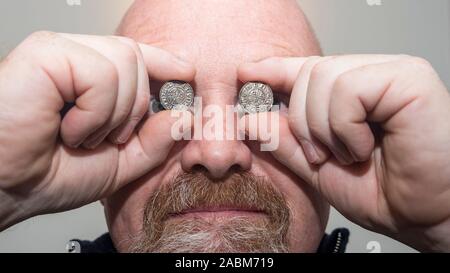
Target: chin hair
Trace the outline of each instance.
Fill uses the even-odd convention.
[[[256,219],[249,217],[240,217],[242,216],[225,219],[207,219],[197,218],[177,220],[172,220],[166,224],[158,239],[146,236],[139,238],[131,249],[131,252],[140,253],[148,252],[159,253],[270,253],[283,253],[288,252],[288,246],[285,234],[287,234],[288,224],[286,221],[284,225],[273,225],[266,219]]]

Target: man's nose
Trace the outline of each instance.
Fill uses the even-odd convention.
[[[243,141],[238,139],[236,134],[232,138],[226,137],[226,123],[229,122],[224,117],[224,128],[220,127],[213,129],[216,130],[223,130],[224,139],[205,138],[205,126],[198,128],[198,126],[194,126],[194,135],[196,135],[196,130],[202,130],[201,138],[192,140],[183,148],[181,162],[184,171],[192,171],[198,169],[203,169],[214,179],[219,179],[224,178],[232,172],[241,171],[246,171],[250,170],[252,163],[252,155],[250,149]],[[203,126],[208,120],[203,120]]]
[[[182,159],[182,166],[185,171],[191,171],[197,169],[205,169],[210,176],[215,179],[220,179],[225,177],[232,172],[239,171],[246,171],[251,169],[251,153],[249,149],[242,141],[234,140],[225,140],[221,141],[213,140],[191,140],[183,150]]]

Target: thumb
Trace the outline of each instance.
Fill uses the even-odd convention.
[[[193,122],[193,115],[188,111],[163,111],[149,117],[140,129],[137,135],[134,135],[129,142],[122,146],[119,152],[119,161],[114,191],[131,182],[139,178],[158,166],[165,160],[175,142],[190,134]]]
[[[271,86],[275,90],[287,94],[291,93],[300,71],[303,66],[308,59],[303,57],[270,57],[272,58],[265,59],[259,62],[241,64],[238,69],[238,77],[240,81],[245,82],[257,81],[258,82],[263,82]]]
[[[317,167],[313,165],[309,164],[303,151],[302,147],[289,128],[287,117],[276,112],[263,112],[261,113],[246,115],[240,119],[240,128],[250,140],[258,140],[262,145],[272,143],[268,146],[261,146],[261,150],[270,151],[275,158],[277,160],[288,168],[298,176],[316,188],[318,187],[314,181]],[[266,149],[265,147],[270,147],[270,149]]]
[[[274,158],[289,169],[314,189],[330,203],[334,207],[344,215],[350,219],[363,219],[364,215],[375,202],[377,198],[370,198],[377,189],[377,184],[374,180],[369,178],[374,176],[374,168],[371,162],[358,163],[360,171],[356,173],[354,166],[342,166],[333,157],[320,165],[313,165],[308,162],[302,147],[290,129],[288,122],[287,117],[275,112],[269,113],[262,113],[247,115],[240,119],[240,129],[247,135],[250,140],[256,140],[262,143],[274,142],[273,138],[278,138],[278,145],[271,152]],[[274,126],[273,122],[279,122],[278,126]]]
[[[152,80],[162,81],[177,80],[189,82],[193,80],[195,76],[196,72],[195,67],[191,64],[181,59],[165,50],[155,47],[143,44],[138,44],[140,49],[149,75]]]

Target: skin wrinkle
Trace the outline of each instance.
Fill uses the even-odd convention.
[[[215,104],[223,108],[236,102],[239,90],[242,85],[237,78],[237,67],[244,62],[258,61],[265,58],[275,56],[301,56],[320,55],[320,48],[302,13],[294,0],[267,1],[263,0],[233,1],[204,0],[138,0],[128,12],[118,29],[117,33],[147,44],[164,49],[193,64],[197,70],[196,79],[191,83],[194,88],[196,95],[202,97],[204,106]],[[251,163],[247,172],[257,177],[264,177],[274,188],[285,196],[285,203],[292,217],[286,236],[288,251],[315,252],[324,232],[328,215],[328,205],[310,188],[269,153],[260,152],[258,143],[229,141],[223,142],[190,141],[176,144],[163,164],[135,182],[125,187],[105,202],[105,208],[109,230],[118,250],[124,252],[136,249],[136,242],[141,239],[147,226],[143,223],[144,208],[157,205],[149,201],[152,195],[173,182],[178,174],[192,175],[185,160],[194,160],[214,154],[219,159],[213,162],[215,168],[221,168],[220,156],[231,152],[234,163],[246,153],[250,153]],[[221,221],[210,223],[205,230],[198,230],[197,238],[204,238],[206,230],[230,232]],[[211,250],[216,249],[222,242],[225,249],[230,249],[234,246],[224,237],[212,237],[216,244]],[[243,230],[234,229],[235,237],[244,235]],[[256,191],[251,191],[246,196],[251,199],[257,196]],[[205,170],[208,161],[196,162]],[[190,201],[189,195],[185,195],[180,204]],[[267,235],[268,230],[260,229],[261,236]],[[204,196],[207,189],[203,188],[200,195]],[[186,242],[186,238],[178,238],[180,242]],[[171,244],[175,249],[183,245]],[[247,222],[247,233],[252,224]],[[258,226],[254,226],[253,232],[258,230]],[[182,232],[184,227],[180,226],[178,231]],[[190,251],[201,251],[197,248]]]

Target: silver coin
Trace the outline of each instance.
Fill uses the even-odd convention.
[[[241,89],[239,96],[239,103],[246,113],[253,113],[266,112],[270,111],[273,105],[274,100],[273,93],[272,89],[267,84],[256,82],[249,82],[244,85]]]
[[[176,81],[170,81],[165,83],[162,87],[160,91],[160,102],[164,109],[169,110],[181,108],[188,108],[192,106],[194,99],[194,93],[193,89],[190,84],[184,82]]]

